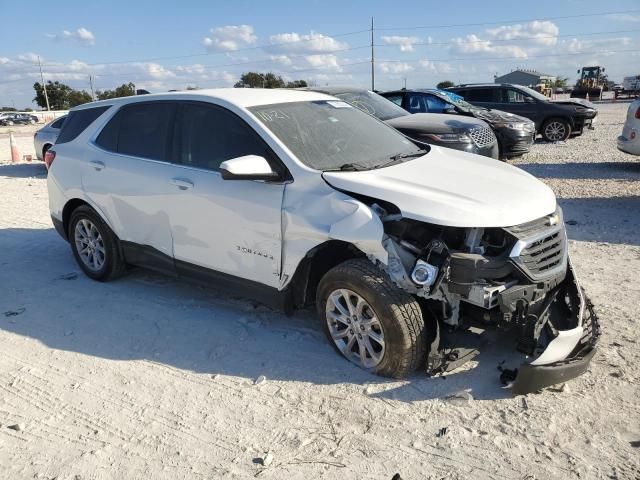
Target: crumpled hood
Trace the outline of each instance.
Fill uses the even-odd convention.
[[[528,124],[533,123],[529,119],[521,116],[499,110],[479,109],[474,109],[473,113],[476,117],[481,119],[491,124],[498,123],[523,123]]]
[[[596,109],[596,105],[586,99],[574,98],[562,100],[551,100],[551,102],[556,104],[571,105],[576,105],[581,106],[587,108]]]
[[[408,135],[412,133],[433,133],[437,134],[448,133],[461,133],[466,132],[473,128],[486,126],[486,123],[481,120],[470,117],[459,116],[455,115],[428,113],[416,113],[416,114],[397,117],[392,119],[386,120],[385,123]]]
[[[513,166],[477,155],[434,146],[427,155],[382,169],[356,172],[324,172],[323,177],[333,188],[390,202],[400,209],[404,217],[439,225],[457,227],[505,227],[521,224],[554,213],[556,206],[555,195],[549,187],[526,172]]]

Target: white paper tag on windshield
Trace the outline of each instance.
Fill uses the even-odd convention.
[[[327,101],[327,103],[335,108],[353,108],[352,106],[347,103],[343,101]]]

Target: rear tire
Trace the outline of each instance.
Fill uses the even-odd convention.
[[[81,205],[73,211],[70,218],[68,236],[73,254],[78,264],[87,276],[98,281],[109,281],[121,276],[125,271],[126,265],[120,252],[119,243],[115,234],[95,211],[87,205]]]
[[[48,144],[44,146],[42,152],[42,156],[43,162],[47,152],[52,146],[51,144]]]
[[[565,141],[571,134],[571,125],[567,120],[560,118],[552,118],[544,122],[541,129],[541,134],[546,141],[551,142]]]
[[[367,259],[353,259],[342,263],[332,269],[321,279],[316,296],[316,306],[323,330],[333,347],[341,354],[362,368],[381,376],[397,378],[405,377],[415,370],[424,362],[426,353],[426,337],[425,324],[420,306],[414,298],[394,285],[386,275]]]

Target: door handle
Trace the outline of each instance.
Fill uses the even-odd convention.
[[[172,178],[171,183],[177,187],[182,190],[186,190],[191,188],[194,186],[193,182],[187,179],[179,178]]]
[[[103,163],[105,162],[92,160],[93,161],[89,161],[89,163],[94,169],[99,171],[105,168],[105,164]]]

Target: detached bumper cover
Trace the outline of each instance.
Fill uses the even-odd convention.
[[[522,365],[519,369],[515,381],[512,386],[512,392],[517,395],[531,393],[552,385],[565,382],[581,375],[586,372],[591,361],[596,352],[596,348],[600,332],[600,326],[592,304],[584,296],[584,312],[582,321],[583,335],[574,349],[565,359],[543,365],[531,363]]]

